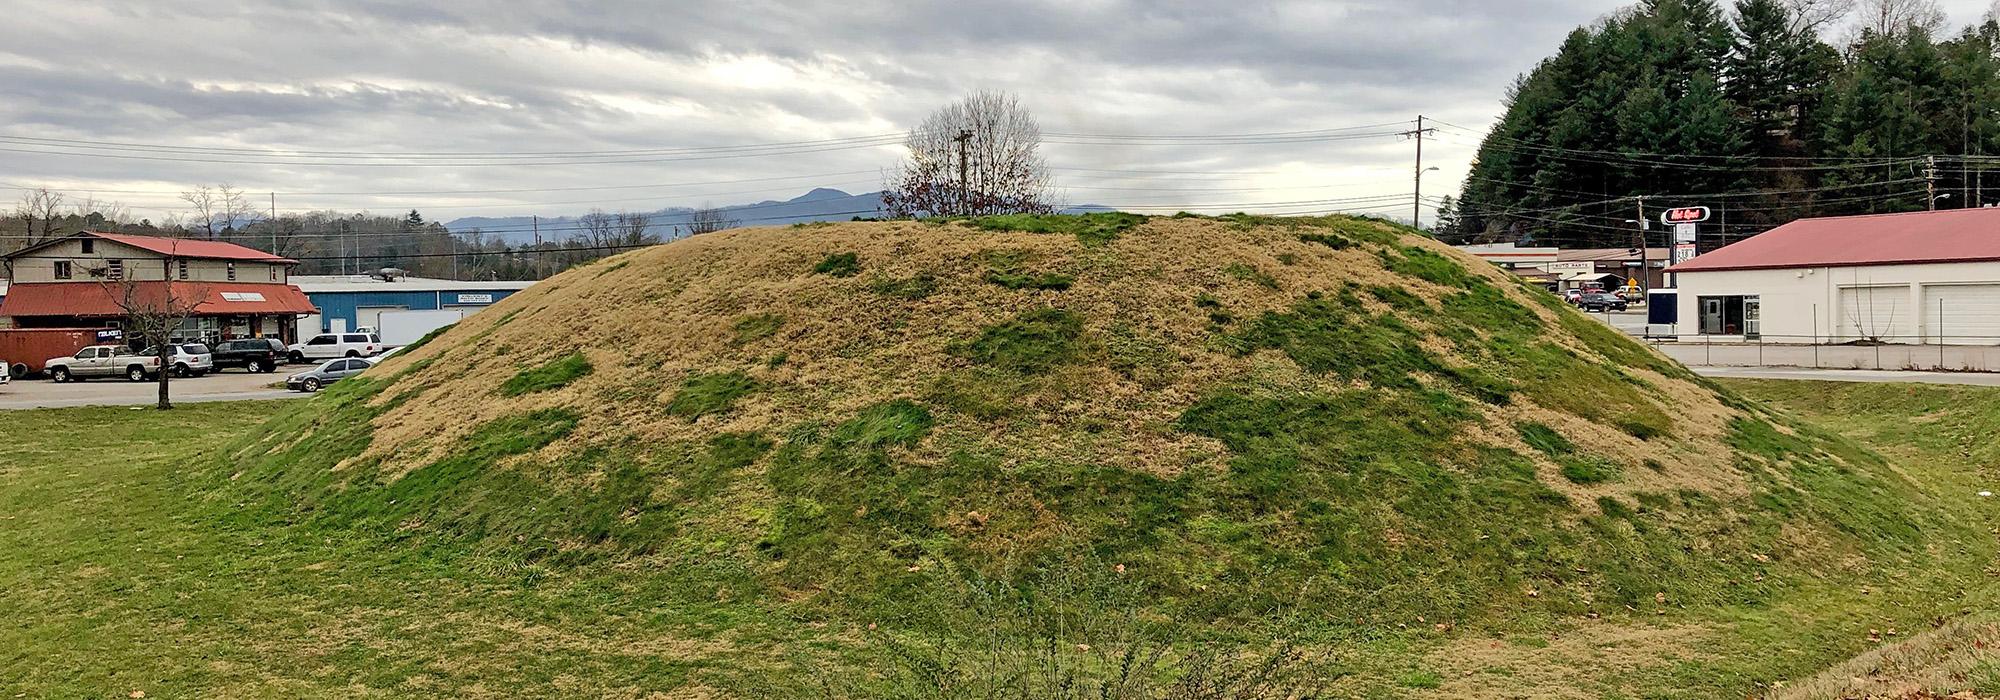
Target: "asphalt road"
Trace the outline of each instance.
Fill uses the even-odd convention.
[[[1716,378],[1731,378],[1870,382],[1904,382],[1988,386],[2000,386],[2000,374],[1984,372],[1952,372],[1852,369],[1821,369],[1794,367],[1752,367],[1690,366],[1692,370],[1701,375]]]
[[[97,405],[151,405],[157,400],[157,384],[153,382],[134,383],[118,378],[96,378],[88,381],[59,384],[47,379],[17,380],[0,386],[0,410]],[[197,378],[174,379],[169,383],[173,402],[195,402],[293,398],[307,396],[302,393],[269,388],[270,383],[281,382],[289,372],[302,370],[307,364],[278,368],[278,372],[252,374],[233,369]]]

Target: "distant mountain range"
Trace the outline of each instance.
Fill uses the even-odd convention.
[[[852,194],[833,188],[815,188],[800,196],[782,201],[771,200],[715,208],[736,226],[771,226],[820,221],[847,221],[857,217],[877,217],[885,215],[880,191]],[[457,233],[466,233],[478,228],[489,236],[512,243],[533,242],[536,223],[531,216],[507,217],[465,217],[443,222],[448,229]],[[649,212],[654,232],[664,238],[676,238],[675,229],[691,222],[698,209],[685,207],[672,207]],[[538,224],[548,242],[569,239],[577,227],[577,215],[540,217]],[[1064,208],[1062,213],[1079,213],[1113,211],[1107,206],[1085,204]]]
[[[883,214],[881,192],[854,194],[831,188],[815,188],[800,196],[782,201],[770,200],[753,203],[715,207],[728,219],[734,221],[736,226],[768,226],[821,221],[846,221],[858,217],[877,217]],[[465,233],[477,228],[510,243],[532,242],[535,235],[532,229],[536,224],[531,216],[506,217],[463,217],[443,223],[452,232]],[[690,223],[698,209],[685,207],[673,207],[649,212],[655,232],[665,238],[675,237],[671,229]],[[545,240],[561,240],[569,237],[576,227],[577,215],[539,218],[539,226],[545,233]]]

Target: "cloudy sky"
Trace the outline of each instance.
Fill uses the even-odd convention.
[[[1287,212],[1356,208],[1407,217],[1410,179],[1412,143],[1389,134],[1420,113],[1449,125],[1426,145],[1427,193],[1454,192],[1479,132],[1494,119],[1508,82],[1554,49],[1565,32],[1625,5],[1617,0],[1365,0],[1288,2],[1164,0],[721,2],[459,0],[427,8],[396,0],[147,2],[0,0],[0,187],[45,186],[124,203],[140,218],[186,209],[174,193],[200,183],[231,183],[286,211],[325,208],[395,212],[417,207],[434,219],[725,204],[788,198],[815,186],[872,191],[900,152],[887,142],[935,108],[977,88],[1013,91],[1054,135],[1045,150],[1071,203]],[[1338,140],[1212,143],[1131,138],[1350,129]],[[1985,0],[1946,2],[1955,23],[1975,19]]]

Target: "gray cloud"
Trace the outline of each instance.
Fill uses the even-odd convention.
[[[815,140],[902,131],[933,108],[975,88],[1010,89],[1039,114],[1047,131],[1174,134],[1285,131],[1404,120],[1421,113],[1477,129],[1492,119],[1509,82],[1554,48],[1564,33],[1618,8],[1617,0],[1347,0],[1315,2],[1086,0],[928,2],[857,0],[842,2],[468,1],[427,5],[388,1],[220,0],[204,4],[0,1],[0,134],[224,147],[417,152],[563,151],[668,148]],[[350,168],[129,160],[0,152],[0,182],[111,192],[146,215],[175,206],[174,189],[225,180],[255,191],[284,191],[279,208],[423,209],[435,217],[575,212],[593,205],[634,209],[785,197],[815,185],[868,189],[898,151],[881,147],[770,157],[614,165],[454,168]],[[1282,201],[1407,192],[1410,145],[1387,140],[1223,147],[1049,145],[1053,163],[1080,168],[1274,172],[1270,175],[1135,175],[1064,170],[1072,199],[1124,204]],[[553,188],[739,180],[855,171],[823,178],[661,189],[416,197],[310,194],[394,190]],[[1473,136],[1442,138],[1426,151],[1442,167],[1426,190],[1441,194],[1462,176]],[[1262,188],[1222,194],[1098,190],[1092,188]]]

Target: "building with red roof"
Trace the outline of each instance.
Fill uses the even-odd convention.
[[[297,318],[317,312],[305,294],[288,280],[297,261],[233,243],[88,231],[32,245],[0,257],[10,287],[0,303],[0,327],[29,328],[81,327],[86,328],[122,328],[127,308],[144,299],[174,299],[176,304],[193,303],[193,315],[181,325],[180,339],[209,341],[242,337],[274,337],[293,342]]]
[[[1758,339],[1774,342],[1822,343],[1871,342],[1907,344],[2000,344],[2000,207],[1941,211],[1801,219],[1673,266],[1667,270],[1677,278],[1679,334],[1684,338]]]

